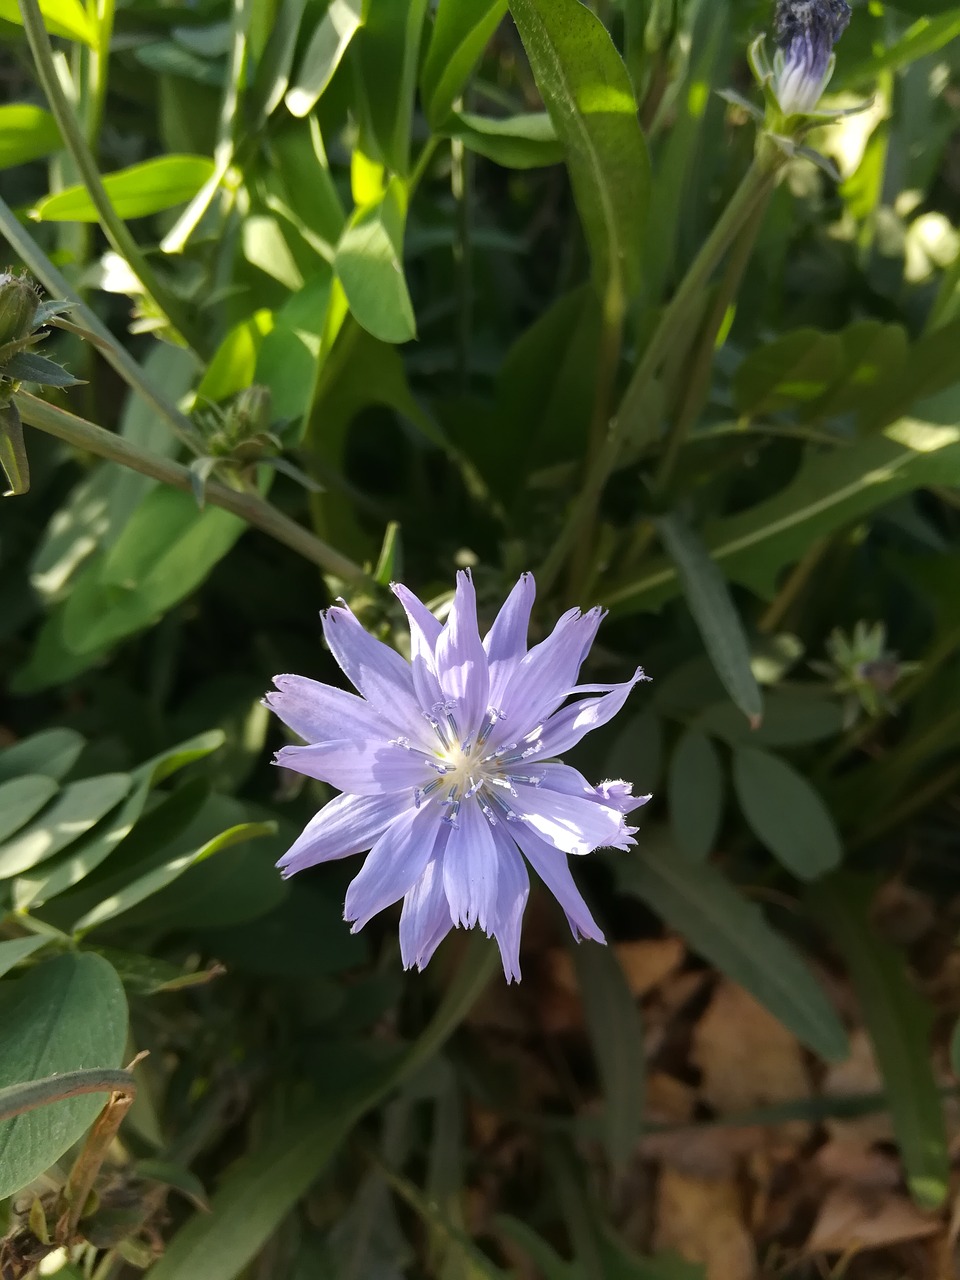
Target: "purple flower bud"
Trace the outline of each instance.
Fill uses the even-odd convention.
[[[833,47],[845,30],[850,20],[851,12],[846,0],[778,0],[774,21],[777,46],[773,85],[780,108],[784,115],[803,114],[814,110],[832,74],[834,65]]]

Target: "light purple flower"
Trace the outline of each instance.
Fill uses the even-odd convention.
[[[832,75],[835,64],[834,46],[849,24],[851,13],[847,0],[777,0],[774,22],[778,48],[774,60],[773,89],[783,115],[813,113]]]
[[[283,747],[276,755],[277,764],[323,781],[343,792],[314,817],[279,863],[285,877],[320,863],[371,850],[346,894],[345,917],[357,931],[375,915],[401,899],[400,942],[403,966],[423,968],[451,927],[476,925],[497,939],[507,980],[520,979],[519,950],[522,917],[530,887],[525,858],[561,904],[575,937],[605,941],[570,873],[567,854],[586,854],[603,845],[623,849],[635,844],[624,816],[650,798],[632,796],[630,783],[608,780],[595,789],[578,771],[554,759],[618,713],[635,683],[646,678],[640,668],[626,683],[577,686],[576,679],[604,614],[598,609],[566,612],[548,637],[528,651],[526,636],[536,587],[531,574],[521,576],[482,641],[478,629],[474,586],[469,572],[460,572],[448,618],[444,625],[402,584],[392,586],[408,617],[411,641],[411,662],[366,632],[345,604],[322,613],[324,635],[331,651],[360,696],[295,675],[279,675],[265,702],[308,745]]]

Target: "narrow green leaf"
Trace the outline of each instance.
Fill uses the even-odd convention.
[[[651,186],[649,156],[639,124],[630,77],[608,33],[597,16],[577,0],[512,0],[510,6],[544,102],[565,145],[574,195],[590,249],[595,284],[602,295],[621,302],[636,294],[640,285],[645,226]]]
[[[416,337],[416,323],[402,268],[403,231],[406,211],[402,185],[397,178],[392,178],[381,200],[354,211],[339,242],[333,267],[344,289],[351,311],[358,323],[373,336],[387,343],[403,343]]]
[[[503,167],[515,169],[539,168],[563,161],[564,148],[557,136],[553,122],[548,113],[533,113],[507,117],[493,118],[465,112],[455,112],[450,116],[445,132],[463,141],[468,149],[492,160]]]
[[[46,156],[59,149],[62,145],[58,128],[52,115],[38,106],[27,104],[0,105],[0,170],[28,163]]]
[[[420,76],[420,88],[428,121],[436,131],[444,125],[456,99],[460,97],[472,71],[506,11],[506,0],[439,0],[430,40]]]
[[[167,155],[145,161],[104,176],[103,185],[118,216],[124,219],[142,217],[183,204],[193,198],[213,173],[213,161],[207,157],[196,155]],[[85,186],[75,185],[43,198],[32,211],[32,216],[41,221],[98,222],[98,215]]]
[[[943,1202],[948,1191],[949,1160],[942,1104],[931,1064],[930,1035],[934,1015],[928,1003],[907,976],[902,955],[878,936],[869,919],[871,887],[862,879],[847,874],[834,876],[810,891],[811,901],[846,961],[886,1087],[894,1129],[906,1172],[910,1193],[921,1208],[938,1208]]]
[[[351,40],[363,21],[362,0],[331,0],[313,33],[295,77],[285,96],[285,104],[293,116],[302,117],[309,114],[331,80]]]
[[[733,776],[738,799],[751,830],[785,867],[801,880],[814,880],[836,868],[842,860],[843,848],[830,811],[812,786],[793,767],[772,754],[745,746],[736,750],[733,759]]]
[[[59,789],[57,783],[52,779],[42,775],[27,775],[0,784],[0,844],[37,814]]]
[[[301,23],[307,0],[281,0],[262,57],[258,62],[251,95],[253,102],[252,115],[261,126],[279,105],[287,91]]]
[[[692,727],[684,732],[671,758],[668,780],[668,795],[671,826],[678,845],[684,854],[693,861],[703,861],[711,852],[720,826],[724,797],[724,780],[718,753],[710,739]]]
[[[22,351],[11,357],[4,366],[4,375],[17,380],[35,383],[41,386],[50,386],[63,388],[81,384],[81,380],[76,378],[63,367],[48,358],[29,351]]]
[[[691,862],[673,844],[663,829],[646,827],[642,853],[635,857],[618,857],[612,864],[622,891],[641,898],[669,924],[683,934],[692,948],[748,991],[812,1050],[831,1062],[843,1059],[848,1053],[847,1039],[839,1018],[800,954],[767,923],[759,907],[747,901],[712,864]]]
[[[48,938],[42,935],[28,937],[0,942],[0,978],[6,974],[23,960],[48,942]]]
[[[50,34],[93,45],[95,41],[94,31],[82,4],[77,0],[39,0],[39,7],[46,27]],[[22,18],[17,0],[0,0],[0,18],[22,26]]]
[[[70,952],[39,965],[20,978],[0,983],[0,1088],[84,1068],[114,1068],[120,1065],[127,1035],[127,1011],[122,986],[111,966],[99,956]],[[20,1190],[46,1170],[82,1135],[104,1104],[103,1099],[95,1094],[64,1100],[0,1123],[0,1199]]]
[[[381,1175],[397,1196],[410,1207],[443,1245],[445,1258],[445,1271],[449,1270],[467,1280],[509,1280],[512,1274],[504,1271],[483,1254],[466,1232],[450,1220],[434,1200],[425,1195],[412,1181],[378,1164]]]
[[[748,643],[724,578],[701,541],[679,516],[673,514],[657,518],[655,524],[666,549],[673,560],[691,612],[717,674],[734,702],[753,723],[759,723],[763,712],[762,695],[751,668]]]
[[[357,64],[359,71],[361,134],[364,152],[383,162],[393,173],[406,177],[410,168],[410,145],[417,72],[419,66],[422,31],[428,0],[407,0],[401,4],[374,3],[366,5],[365,22],[356,42]]]
[[[66,775],[76,762],[84,746],[84,738],[74,730],[63,728],[54,728],[42,731],[0,750],[0,781],[26,774],[41,774],[50,778],[59,779]]]
[[[29,473],[29,462],[25,446],[21,420],[16,404],[11,401],[0,406],[0,466],[9,486],[2,496],[21,496],[29,491],[30,478]],[[7,368],[13,362],[7,361]]]
[[[30,824],[0,846],[0,879],[16,875],[50,858],[89,830],[127,795],[131,784],[131,776],[122,772],[86,779],[67,785],[53,802]]]
[[[645,1078],[645,1065],[641,1016],[615,953],[610,948],[588,944],[573,947],[574,964],[593,1051],[603,1089],[604,1105],[602,1131],[608,1159],[613,1171],[622,1171],[627,1167],[642,1133]]]
[[[960,35],[960,13],[950,0],[950,9],[933,17],[925,15],[921,17],[896,41],[886,49],[852,65],[841,64],[830,89],[852,88],[876,79],[882,72],[900,69],[943,48]],[[923,8],[929,10],[935,6],[925,2]]]

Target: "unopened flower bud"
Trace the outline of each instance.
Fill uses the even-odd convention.
[[[833,73],[835,63],[834,46],[847,27],[851,14],[847,0],[778,0],[774,21],[778,49],[774,59],[773,90],[782,113],[786,116],[808,113],[814,111]]]
[[[25,276],[16,276],[8,272],[1,272],[0,277],[0,346],[22,340],[30,335],[39,303],[39,297],[31,282]]]

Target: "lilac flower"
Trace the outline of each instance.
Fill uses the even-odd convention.
[[[520,979],[519,952],[522,917],[530,887],[524,857],[562,905],[575,937],[605,941],[570,873],[567,854],[586,854],[603,845],[623,849],[635,843],[623,816],[650,798],[632,796],[629,783],[611,780],[593,788],[578,771],[553,759],[618,713],[643,671],[622,684],[577,686],[576,679],[604,615],[601,610],[565,612],[548,638],[527,651],[526,635],[535,591],[532,575],[522,575],[482,641],[478,629],[474,587],[469,572],[460,572],[448,619],[444,625],[402,584],[392,586],[410,621],[411,663],[366,632],[345,604],[322,614],[324,635],[331,651],[360,696],[295,675],[278,675],[265,703],[310,745],[283,747],[276,756],[277,764],[323,781],[342,791],[313,818],[279,864],[285,877],[320,863],[371,850],[346,894],[345,917],[358,931],[375,915],[401,899],[400,942],[403,966],[423,968],[453,926],[479,927],[497,939],[507,980]]]
[[[846,0],[778,0],[774,21],[778,48],[774,62],[773,88],[781,111],[785,116],[813,112],[834,70],[835,58],[832,49],[849,24],[851,12]]]

